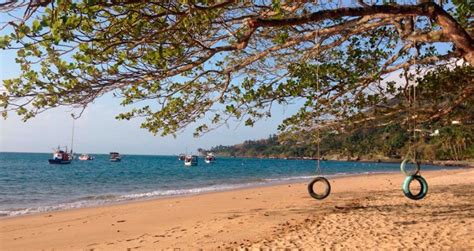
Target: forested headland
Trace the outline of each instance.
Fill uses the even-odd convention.
[[[423,137],[413,144],[411,137],[412,132],[408,131],[398,124],[380,128],[362,128],[348,133],[326,132],[321,134],[320,149],[320,157],[326,159],[351,160],[376,160],[399,159],[405,155],[411,146],[415,146],[424,160],[461,160],[474,159],[474,131],[472,126],[460,125],[449,125],[433,130],[425,130]],[[244,141],[243,143],[229,146],[218,145],[208,150],[219,156],[251,157],[270,158],[317,158],[317,142],[300,142],[296,140],[283,139],[277,135],[273,134],[266,139]],[[314,135],[299,135],[303,138],[314,138]]]

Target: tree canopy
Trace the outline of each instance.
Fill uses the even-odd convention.
[[[120,98],[122,105],[131,107],[128,112],[116,115],[120,119],[144,118],[142,127],[163,135],[174,134],[189,125],[206,117],[205,123],[196,128],[197,135],[233,119],[243,120],[249,126],[259,119],[271,115],[272,105],[296,102],[302,104],[299,112],[283,122],[281,130],[310,128],[324,120],[327,125],[338,124],[377,123],[382,113],[381,123],[387,123],[410,110],[413,102],[402,102],[396,107],[388,104],[395,97],[410,97],[407,92],[423,71],[436,71],[457,60],[465,65],[460,67],[459,85],[448,98],[440,90],[429,94],[442,100],[436,108],[425,106],[418,119],[426,121],[437,121],[472,99],[474,54],[473,29],[473,2],[466,0],[455,0],[451,2],[413,1],[258,1],[140,1],[136,0],[104,1],[33,0],[29,1],[6,1],[0,5],[0,11],[12,17],[1,28],[12,33],[0,37],[0,48],[17,50],[16,62],[21,66],[21,76],[4,81],[0,101],[3,117],[14,111],[26,120],[50,108],[61,106],[84,108],[100,96],[110,92]],[[405,86],[381,80],[392,73],[403,74],[407,82]]]

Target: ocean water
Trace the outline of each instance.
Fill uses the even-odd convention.
[[[156,197],[175,196],[208,192],[297,181],[308,181],[315,176],[316,161],[304,160],[231,158],[218,158],[214,164],[207,164],[200,157],[198,166],[187,167],[174,156],[155,156],[127,155],[123,156],[122,162],[109,162],[108,155],[94,155],[95,160],[89,161],[74,160],[70,165],[50,165],[47,160],[53,155],[40,153],[0,153],[0,216],[10,216],[66,209],[100,205],[123,201]],[[321,161],[321,167],[324,175],[331,177],[336,176],[369,173],[378,173],[399,172],[399,164],[353,162]],[[423,170],[445,169],[447,167],[423,166]]]

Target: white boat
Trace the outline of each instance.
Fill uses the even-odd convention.
[[[186,166],[196,166],[198,163],[198,156],[194,155],[187,155],[184,160],[185,167]]]
[[[94,158],[94,157],[87,154],[82,154],[79,158],[79,160],[85,161],[89,160],[93,160]]]
[[[215,162],[216,160],[215,156],[211,153],[212,154],[207,154],[205,158],[205,163],[210,164]]]

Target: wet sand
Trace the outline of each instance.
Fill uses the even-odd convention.
[[[400,188],[404,178],[402,174],[376,174],[331,179],[332,193],[325,201],[317,201],[308,196],[305,183],[278,185],[174,198],[159,199],[98,207],[79,209],[0,219],[0,250],[150,250],[179,248],[186,249],[251,249],[300,248],[311,250],[323,248],[348,249],[379,249],[408,248],[474,250],[474,169],[456,169],[440,171],[424,171],[423,175],[429,183],[429,192],[425,200],[413,201],[405,198]]]

